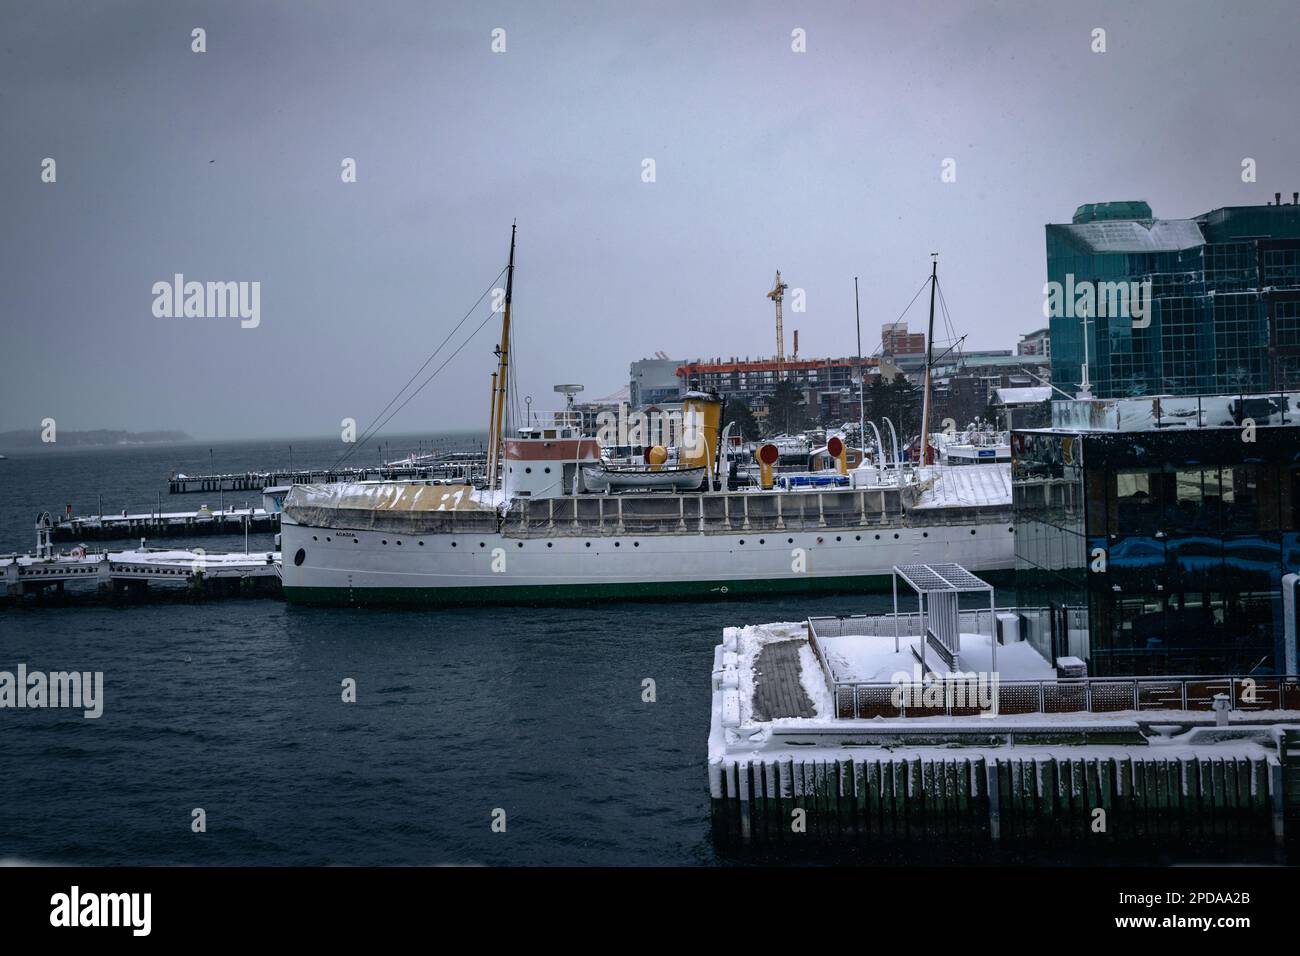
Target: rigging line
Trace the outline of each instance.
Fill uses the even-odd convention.
[[[930,280],[928,275],[909,303],[899,315],[895,321],[901,321],[904,315],[908,312]],[[868,355],[861,356],[863,358],[874,358],[883,353],[883,348],[884,344],[882,339],[875,349]]]
[[[930,281],[930,277],[927,276],[909,303],[895,321],[896,322],[901,320],[910,309]]]
[[[487,294],[491,291],[507,268],[503,268],[479,297],[471,308],[452,329],[438,346],[371,422],[364,431],[362,435],[334,466],[336,468],[348,460],[362,444],[374,435],[382,425],[375,425],[379,420],[410,386],[446,345],[465,322],[474,312]]]
[[[372,420],[363,433],[339,459],[332,468],[337,469],[351,456],[362,443],[372,437],[372,430],[376,421],[382,416],[431,362],[464,323],[474,312],[482,301],[495,286],[497,282],[507,270],[508,266],[502,269],[462,318],[452,329],[445,338],[386,405]]]
[[[959,347],[963,337],[958,339],[955,328],[952,324],[941,284],[937,285],[941,308],[944,316],[946,328],[950,336],[955,348]]]
[[[491,310],[484,319],[456,349],[418,387],[380,423],[377,430],[381,429],[427,386],[457,355],[497,313]]]

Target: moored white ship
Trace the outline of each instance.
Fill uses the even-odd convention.
[[[643,467],[603,462],[601,442],[582,433],[579,416],[566,411],[505,436],[513,251],[512,243],[498,371],[494,377],[487,489],[428,481],[386,481],[294,486],[284,502],[281,528],[284,595],[293,602],[342,604],[459,604],[649,598],[723,597],[859,589],[887,584],[895,564],[957,563],[986,574],[1011,570],[1013,561],[1009,468],[1000,465],[907,469],[898,463],[864,469],[848,487],[774,486],[770,469],[781,458],[778,447],[768,444],[760,487],[730,488],[723,460],[722,401],[716,396],[691,391],[683,400],[682,429],[675,459],[664,446],[652,446]],[[834,454],[845,469],[842,441]]]

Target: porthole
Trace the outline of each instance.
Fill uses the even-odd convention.
[[[486,543],[481,541],[480,544],[480,548],[484,548]]]
[[[318,541],[318,537],[315,535],[313,535],[312,538],[313,541]]]
[[[928,538],[928,532],[923,532],[923,536],[924,538]]]
[[[387,539],[384,539],[381,541],[382,545],[387,545],[388,543]]]
[[[548,548],[552,548],[553,547],[553,543],[552,542],[548,542],[547,545]]]
[[[525,474],[531,474],[531,468],[530,466],[525,468]]]
[[[397,540],[396,543],[397,546],[401,546],[402,545],[402,541],[401,540]]]
[[[551,473],[551,469],[549,466],[544,469],[544,473],[546,474],[550,474]]]
[[[837,535],[835,540],[838,542],[842,541],[842,537]]]
[[[451,541],[451,547],[453,548],[457,547],[457,542],[453,541],[452,543]]]
[[[899,539],[900,537],[899,533],[894,533],[894,539]]]
[[[326,540],[327,543],[332,542],[332,537],[328,536],[327,535]]]
[[[620,542],[616,542],[618,541],[614,542],[614,546],[617,548],[620,547]]]
[[[589,548],[591,547],[591,543],[590,542],[586,542],[585,545],[585,547]]]
[[[875,536],[875,540],[880,540],[881,537],[880,534],[876,534]]]
[[[975,529],[971,529],[970,532],[971,535],[975,535],[976,534],[976,530]]]
[[[518,542],[517,545],[517,547],[521,548],[524,546],[523,543],[524,542]]]
[[[765,539],[760,538],[760,545],[766,544],[765,543]]]
[[[421,540],[422,541],[418,541],[418,546],[424,546],[424,542]]]
[[[861,535],[855,535],[855,541],[860,541],[861,539]]]
[[[295,566],[300,566],[304,563],[306,555],[305,556],[305,551],[306,550],[299,548],[294,556],[294,562]]]
[[[745,544],[745,540],[744,539],[740,539],[739,541],[739,545],[743,546]]]
[[[635,547],[639,547],[639,542],[634,542],[633,545]]]

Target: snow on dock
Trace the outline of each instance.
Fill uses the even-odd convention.
[[[282,470],[200,475],[172,474],[168,481],[168,493],[173,494],[254,491],[259,492],[269,486],[303,484],[324,484],[342,482],[423,480],[453,480],[470,481],[482,477],[486,472],[483,455],[450,454],[431,458],[423,457],[418,462],[404,461],[369,467],[365,466],[318,469]]]
[[[69,552],[0,556],[0,580],[4,580],[7,598],[17,603],[26,595],[45,593],[49,588],[62,595],[67,585],[93,587],[100,592],[139,597],[150,584],[186,587],[193,593],[206,595],[279,593],[281,554],[273,551],[242,553],[209,553],[201,549],[137,549],[109,552],[76,548]]]
[[[53,523],[53,541],[106,540],[142,537],[185,537],[222,534],[267,533],[279,530],[279,515],[262,508],[229,508],[213,512],[205,506],[195,511],[173,512],[122,513],[113,515],[68,516]]]
[[[992,662],[994,631],[962,633],[956,671],[932,657],[924,680],[919,678],[917,615],[881,615],[726,628],[714,654],[708,771],[715,836],[724,841],[787,843],[810,840],[1045,841],[1112,844],[1127,840],[1277,843],[1300,828],[1300,677],[1064,678],[1024,640],[998,644],[998,674],[978,673]],[[978,679],[996,678],[983,708],[954,699],[953,688]],[[939,688],[936,696],[908,698],[916,687]]]

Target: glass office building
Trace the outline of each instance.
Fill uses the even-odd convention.
[[[1087,662],[1091,676],[1146,675],[1264,675],[1296,673],[1294,630],[1288,636],[1282,597],[1283,575],[1300,571],[1300,394],[1054,402],[1052,428],[1016,430],[1012,435],[1017,594],[1021,608],[1038,608],[1044,654],[1078,656]]]
[[[1293,203],[1220,208],[1191,219],[1156,220],[1144,201],[1081,205],[1070,224],[1046,225],[1047,290],[1053,382],[1072,395],[1079,385],[1084,357],[1084,327],[1092,394],[1101,398],[1261,391],[1300,388],[1300,205]]]

